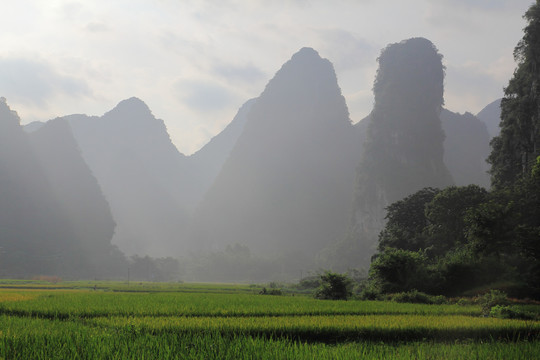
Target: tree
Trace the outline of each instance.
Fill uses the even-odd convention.
[[[429,286],[427,266],[428,260],[424,253],[421,251],[416,252],[407,250],[391,248],[387,248],[375,258],[370,267],[369,276],[370,281],[375,288],[381,293],[388,293],[406,291],[414,289],[424,291]]]
[[[514,230],[519,222],[520,216],[516,207],[515,195],[512,189],[493,190],[483,202],[467,213],[464,220],[466,222],[468,246],[473,251],[476,256],[496,255],[498,257],[503,254],[507,254],[513,250],[514,246]]]
[[[482,235],[492,234],[482,226],[475,228],[476,221],[485,213],[477,213],[478,209],[484,210],[484,204],[488,203],[488,191],[476,185],[461,187],[452,186],[441,190],[426,188],[388,206],[387,224],[380,236],[379,251],[372,262],[369,275],[371,287],[382,293],[418,290],[432,294],[455,295],[465,290],[493,281],[491,274],[499,275],[504,273],[508,267],[498,265],[493,254],[507,238],[507,233],[496,234],[502,238],[492,245],[489,239]],[[498,219],[507,213],[490,212],[486,215],[496,215]],[[476,238],[469,235],[475,234],[478,229],[486,231]],[[495,225],[489,221],[489,226]]]
[[[465,216],[467,212],[474,208],[485,200],[488,194],[485,189],[477,185],[469,185],[461,187],[453,186],[448,187],[436,194],[430,203],[426,205],[425,216],[429,224],[424,230],[424,235],[426,238],[426,246],[429,250],[430,256],[440,256],[456,246],[463,245],[467,242]]]
[[[492,185],[496,188],[508,186],[524,176],[528,176],[536,158],[540,153],[540,1],[538,0],[528,10],[524,16],[528,23],[524,30],[524,35],[517,45],[514,51],[514,57],[517,63],[517,67],[512,78],[505,90],[505,94],[501,104],[501,130],[500,135],[494,138],[491,143],[492,149],[488,161],[492,166],[490,172],[492,179]]]
[[[540,297],[540,155],[536,161],[531,171],[531,175],[526,179],[517,187],[518,197],[517,206],[520,216],[519,223],[515,229],[515,244],[518,248],[520,261],[519,266],[522,281],[525,282],[531,293],[535,296]]]
[[[424,232],[424,228],[429,224],[425,214],[426,205],[432,201],[441,190],[430,188],[425,188],[413,194],[388,206],[386,218],[387,222],[385,227],[380,234],[378,247],[381,252],[385,247],[390,247],[414,251],[425,248],[426,238]]]
[[[315,297],[319,299],[342,300],[346,300],[350,297],[352,293],[351,289],[352,285],[351,279],[345,274],[334,273],[329,271],[327,271],[320,276],[321,282],[320,286],[315,293]]]

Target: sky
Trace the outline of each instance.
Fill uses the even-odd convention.
[[[267,83],[287,60],[302,47],[312,47],[334,64],[338,81],[348,105],[352,122],[356,122],[368,115],[373,106],[372,88],[377,68],[377,58],[381,50],[389,44],[420,36],[432,41],[444,57],[443,62],[446,67],[445,92],[445,107],[452,111],[477,113],[487,104],[500,97],[514,70],[513,49],[523,35],[522,30],[526,24],[522,17],[533,0],[184,0],[100,0],[86,1],[64,0],[0,0],[0,94],[19,115],[23,124],[76,113],[101,116],[122,100],[135,96],[144,101],[156,117],[164,120],[172,140],[181,152],[188,155],[196,151],[226,126],[244,102],[260,95]]]

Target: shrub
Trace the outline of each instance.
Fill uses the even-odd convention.
[[[428,260],[423,251],[416,252],[399,249],[387,248],[372,262],[369,273],[370,279],[381,293],[390,293],[406,291],[413,289],[419,289],[423,290],[429,282],[429,272],[426,266]]]
[[[367,286],[362,289],[359,293],[358,298],[361,300],[381,300],[382,298],[382,294],[376,289],[372,286]]]
[[[533,320],[537,317],[532,313],[524,311],[518,307],[514,306],[496,305],[491,308],[489,315],[491,317],[501,318],[506,319],[514,319]]]
[[[445,304],[448,302],[446,297],[442,295],[437,295],[439,296],[431,296],[431,303],[434,304],[439,304],[437,305]]]
[[[415,303],[430,304],[431,302],[430,296],[422,292],[416,290],[412,290],[407,292],[402,292],[394,294],[391,298],[391,300],[396,302],[403,303]]]
[[[469,306],[474,304],[475,302],[471,299],[463,298],[459,298],[456,302],[457,305],[462,306]]]
[[[390,296],[390,300],[401,303],[411,303],[432,304],[443,304],[447,302],[447,298],[442,295],[432,296],[416,290],[410,290],[412,291],[396,293]]]
[[[382,295],[378,289],[370,282],[369,282],[363,286],[359,292],[359,299],[364,300],[382,300]]]
[[[266,287],[263,287],[261,291],[258,293],[261,295],[282,295],[282,290],[280,289],[271,288],[269,291]]]
[[[352,285],[352,281],[347,275],[343,274],[334,273],[327,270],[324,274],[320,275],[321,284],[315,293],[315,298],[321,299],[340,300],[346,300],[350,297],[352,293],[351,289]]]
[[[482,307],[482,312],[484,316],[489,316],[491,311],[492,307],[499,305],[508,305],[508,301],[507,294],[499,290],[492,290],[488,293],[484,294],[480,300],[480,304]]]

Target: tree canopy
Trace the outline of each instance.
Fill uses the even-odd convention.
[[[523,176],[528,176],[536,158],[540,155],[540,2],[536,1],[524,15],[528,25],[524,28],[524,35],[515,48],[514,53],[514,58],[517,63],[517,67],[508,85],[505,89],[505,94],[501,104],[501,134],[491,141],[492,151],[488,159],[492,166],[490,171],[492,179],[492,185],[499,188],[510,185]]]

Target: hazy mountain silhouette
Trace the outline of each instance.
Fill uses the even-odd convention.
[[[33,132],[39,129],[46,124],[44,123],[46,122],[38,121],[34,121],[30,123],[23,126],[23,130],[30,133],[31,132]]]
[[[82,157],[69,125],[64,119],[56,119],[47,122],[29,134],[30,141],[54,196],[60,209],[65,213],[74,234],[73,241],[77,241],[82,251],[78,258],[79,275],[87,278],[104,277],[110,277],[123,272],[124,268],[118,268],[125,264],[125,260],[119,250],[110,244],[114,233],[115,224],[108,204],[95,178]]]
[[[485,108],[484,108],[476,115],[478,119],[485,123],[490,136],[490,139],[500,134],[500,129],[499,125],[501,120],[501,109],[500,107],[502,99],[498,99],[487,105]]]
[[[460,114],[443,109],[440,115],[443,129],[446,136],[444,142],[444,161],[450,172],[456,185],[460,186],[464,185],[475,184],[488,188],[490,187],[490,178],[488,173],[489,165],[486,160],[490,152],[490,148],[489,143],[490,137],[485,124],[476,117],[470,113]]]
[[[100,117],[91,117],[84,115],[73,115],[65,117],[70,123],[85,160],[96,177],[109,204],[117,226],[112,242],[127,254],[145,254],[153,256],[166,256],[175,255],[181,252],[188,219],[188,212],[185,206],[185,173],[186,159],[171,142],[163,121],[155,118],[144,102],[135,97],[121,102],[112,110]]]
[[[245,124],[247,120],[247,115],[253,105],[257,100],[252,98],[242,106],[234,118],[219,134],[215,136],[204,146],[199,150],[187,158],[187,170],[185,175],[192,181],[187,187],[189,188],[189,200],[190,208],[193,209],[197,206],[215,179],[236,143],[243,130]]]
[[[4,98],[0,102],[0,259],[0,275],[23,276],[30,274],[67,274],[74,277],[105,276],[120,272],[126,265],[125,258],[116,246],[129,255],[182,256],[193,250],[239,249],[243,253],[292,259],[301,268],[322,264],[343,269],[368,263],[383,224],[386,206],[426,186],[441,187],[452,184],[463,185],[473,183],[489,187],[488,165],[484,161],[489,152],[489,128],[492,136],[497,133],[500,114],[500,99],[489,105],[475,117],[468,113],[461,115],[442,109],[444,73],[440,56],[430,40],[416,38],[387,46],[382,52],[374,87],[375,105],[371,114],[353,126],[331,63],[311,48],[303,48],[281,67],[260,96],[245,103],[230,124],[197,152],[186,158],[172,143],[162,120],[156,119],[144,102],[136,98],[126,99],[102,116],[71,115],[46,122],[34,122],[22,128],[17,114],[9,109]]]
[[[0,98],[0,105],[0,258],[0,276],[18,277],[43,274],[77,277],[81,274],[77,270],[85,267],[80,244],[75,239],[75,233],[64,210],[55,197],[54,192],[27,135],[22,129],[18,115],[8,107],[4,98]]]
[[[435,47],[429,40],[422,38],[415,38],[388,45],[381,53],[379,60],[379,67],[374,85],[375,105],[370,115],[364,149],[357,173],[353,215],[348,234],[345,239],[327,250],[324,255],[332,261],[337,267],[344,268],[348,266],[368,266],[370,257],[375,249],[378,236],[384,225],[385,208],[390,204],[426,186],[443,187],[453,183],[452,178],[443,161],[443,148],[444,134],[439,116],[443,102],[443,88],[444,72],[440,55]]]
[[[197,245],[209,248],[221,248],[236,243],[246,244],[253,252],[275,255],[292,254],[300,261],[301,255],[310,256],[341,234],[347,223],[347,215],[350,209],[354,170],[357,161],[354,129],[350,122],[347,107],[338,85],[332,64],[311,48],[303,48],[282,66],[257,100],[251,105],[243,131],[202,203],[195,219],[195,241]]]

